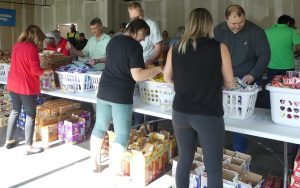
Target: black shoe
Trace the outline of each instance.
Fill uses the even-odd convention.
[[[36,147],[38,148],[33,148],[30,150],[24,152],[24,155],[29,155],[36,154],[40,153],[44,151],[44,148],[40,147]]]
[[[18,143],[14,140],[9,143],[7,143],[3,146],[7,149],[10,149],[14,148],[17,144]]]

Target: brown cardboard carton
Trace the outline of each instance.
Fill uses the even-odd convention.
[[[223,154],[233,157],[236,155],[236,152],[226,149],[223,149]]]
[[[250,163],[251,163],[252,156],[244,153],[238,152],[236,152],[235,157],[246,161],[246,164],[245,171],[249,171],[250,167]]]
[[[42,141],[47,143],[50,142],[54,141],[58,139],[57,125],[56,123],[54,124],[48,125],[40,127],[41,139]]]
[[[40,118],[39,120],[39,124],[37,125],[41,126],[45,126],[55,124],[57,124],[58,120],[58,117],[56,116],[52,117],[48,117]]]
[[[238,184],[238,174],[235,172],[229,170],[225,170],[224,168],[223,173],[223,187],[226,188],[236,188]],[[201,176],[201,188],[206,188],[207,186],[207,173],[205,172],[203,172]]]
[[[130,173],[133,183],[138,187],[143,187],[149,183],[153,178],[153,152],[155,152],[154,146],[151,144],[147,143],[143,149],[142,151],[132,150],[132,157],[130,169]]]
[[[241,166],[234,164],[228,163],[224,163],[222,164],[223,168],[224,169],[236,172],[239,174],[243,173],[243,168]]]
[[[240,174],[238,180],[238,184],[239,188],[260,188],[263,182],[262,176],[251,172],[245,172],[247,173]]]
[[[245,160],[234,157],[233,157],[231,161],[232,164],[235,164],[241,167],[242,167],[243,171],[246,172],[248,171],[247,164]]]

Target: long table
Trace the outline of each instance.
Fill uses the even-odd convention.
[[[225,130],[228,131],[233,132],[259,137],[281,141],[284,143],[284,187],[287,188],[288,162],[288,154],[287,149],[288,143],[300,144],[300,129],[295,127],[280,125],[274,123],[271,119],[271,114],[270,110],[258,108],[256,108],[252,116],[244,120],[225,119]],[[157,117],[172,120],[172,112],[163,112],[159,106],[155,106],[147,104],[140,100],[139,96],[134,96],[133,112],[136,112]],[[53,96],[69,99],[92,103],[97,103],[96,96],[95,92],[91,92],[79,93],[81,92],[72,93],[64,92],[59,89],[54,90],[42,90],[41,93]],[[6,84],[6,81],[0,79],[0,84]]]

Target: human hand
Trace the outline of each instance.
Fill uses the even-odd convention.
[[[94,59],[90,59],[88,63],[86,64],[92,65],[92,66],[96,64],[96,60]]]
[[[154,63],[155,62],[151,59],[147,59],[144,63],[146,64],[144,65],[149,65]]]
[[[249,84],[253,82],[254,81],[254,77],[251,75],[245,75],[242,80],[244,83]]]

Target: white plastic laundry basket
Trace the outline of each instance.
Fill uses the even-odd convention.
[[[162,82],[146,81],[141,81],[143,82],[138,82],[139,90],[141,99],[145,102],[149,104],[155,105],[159,106],[161,104],[159,95],[164,95],[165,98],[167,94],[168,95],[170,96],[168,99],[170,103],[171,102],[174,100],[171,101],[169,99],[173,98],[174,97],[174,93],[170,92],[164,92],[162,91],[165,85],[166,86],[171,86],[167,83]]]
[[[97,94],[98,90],[98,86],[101,78],[102,72],[92,72],[94,73],[90,73],[89,75],[91,79],[93,89],[96,94]]]
[[[84,92],[93,90],[91,79],[88,73],[74,73],[62,72],[56,71],[56,72],[58,75],[59,82],[61,89],[65,90],[66,91],[75,91]]]
[[[266,89],[270,91],[271,111],[271,116],[273,121],[278,124],[285,125],[300,127],[300,89],[295,89],[285,88],[275,87],[268,85],[267,84]]]
[[[256,89],[256,90],[248,92],[242,92],[226,90],[223,91],[223,102],[224,116],[225,118],[238,119],[242,120],[247,118],[251,116],[253,114],[254,110],[258,92],[259,92],[259,88]]]
[[[1,63],[0,64],[0,79],[7,79],[9,70],[10,69],[10,65],[9,64]]]

